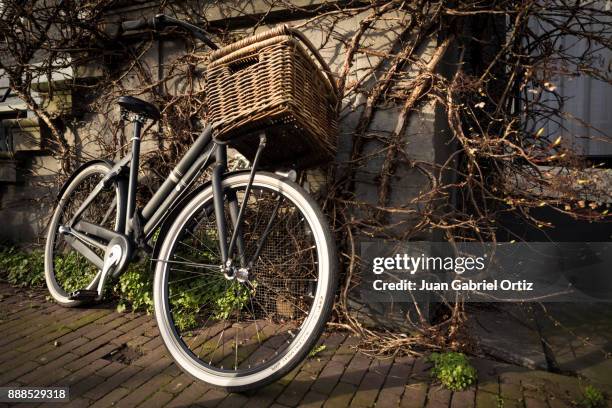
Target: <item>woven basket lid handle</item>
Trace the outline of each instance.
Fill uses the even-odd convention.
[[[213,61],[219,59],[236,51],[254,44],[277,36],[290,34],[289,29],[286,25],[282,25],[275,28],[253,36],[248,37],[223,47],[211,53],[210,60]]]

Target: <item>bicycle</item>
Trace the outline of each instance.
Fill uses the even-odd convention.
[[[138,209],[136,199],[142,126],[148,120],[160,120],[160,111],[151,104],[127,95],[118,99],[124,118],[134,125],[131,152],[116,163],[100,159],[86,163],[74,172],[61,189],[57,206],[50,222],[45,251],[45,278],[52,297],[62,306],[75,307],[101,301],[109,279],[119,277],[141,251],[149,253],[154,274],[153,285],[154,312],[161,336],[171,357],[188,374],[207,383],[234,391],[242,391],[262,386],[278,379],[297,366],[316,344],[330,315],[337,283],[336,251],[329,228],[320,207],[296,181],[296,172],[276,173],[260,170],[257,166],[266,148],[266,131],[259,133],[259,143],[250,169],[229,172],[227,146],[213,137],[213,127],[208,125],[147,203]],[[154,19],[123,22],[124,31],[148,28],[182,27],[212,48],[217,48],[199,27],[159,14]],[[213,166],[211,180],[196,186],[204,171]],[[81,272],[77,277],[67,272],[71,264]]]

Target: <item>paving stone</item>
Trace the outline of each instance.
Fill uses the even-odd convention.
[[[524,400],[526,408],[548,408],[546,401],[530,398],[528,397]]]
[[[49,362],[40,368],[36,370],[33,369],[40,366],[36,364],[24,375],[17,380],[27,384],[32,384],[36,381],[41,378],[46,379],[51,375],[57,370],[70,362],[75,360],[78,356],[72,353],[68,353],[54,360]]]
[[[452,394],[451,403],[451,408],[469,408],[475,406],[475,397],[476,393],[474,389],[470,387],[470,389],[462,391],[456,391]]]
[[[178,376],[184,373],[172,360],[170,366],[166,368],[165,372],[169,375],[173,377],[173,378]],[[171,359],[165,355],[165,357],[169,360]]]
[[[84,366],[91,364],[98,360],[101,360],[105,356],[117,349],[117,346],[113,344],[105,344],[99,348],[88,353],[74,361],[70,363],[65,365],[65,368],[74,371],[78,370]]]
[[[72,385],[82,380],[83,379],[93,375],[99,370],[109,364],[111,362],[104,360],[96,360],[72,373],[64,378],[58,379],[53,379],[45,381],[41,384],[49,386],[55,384],[53,383],[64,385]]]
[[[344,372],[345,368],[344,364],[334,361],[330,361],[321,372],[319,376],[312,386],[312,389],[321,393],[326,394],[330,394],[336,384],[340,379]]]
[[[485,391],[478,390],[476,394],[476,408],[482,408],[495,407],[498,405],[499,397],[497,394],[490,393]]]
[[[397,407],[401,399],[401,395],[403,394],[405,385],[411,372],[414,363],[414,359],[410,357],[397,357],[393,363],[393,365],[385,379],[385,383],[382,388],[377,398],[376,403],[376,408]]]
[[[371,362],[369,369],[359,386],[357,391],[351,402],[351,406],[358,407],[369,407],[373,405],[384,382],[392,363],[391,359],[388,358],[383,360],[375,359]]]
[[[339,382],[334,389],[329,397],[325,402],[323,406],[327,408],[333,408],[348,407],[353,396],[357,389],[355,385],[343,382]]]
[[[332,360],[347,364],[348,364],[355,354],[356,350],[356,346],[359,344],[360,340],[358,336],[352,335],[346,338],[338,348],[332,357]]]
[[[45,352],[38,356],[36,356],[37,361],[44,364],[45,363],[51,362],[65,354],[66,354],[79,347],[87,343],[89,340],[83,337],[79,337],[65,344],[63,343],[56,343],[60,345],[55,347],[52,345],[48,348],[48,352]],[[36,353],[29,354],[31,358],[34,358]]]
[[[295,377],[300,371],[300,365],[292,370],[287,374],[277,381],[277,383],[281,385],[283,388],[287,386]]]
[[[326,400],[327,396],[311,389],[305,396],[302,400],[299,405],[302,408],[318,408],[322,406]]]
[[[145,367],[136,375],[132,377],[123,384],[126,388],[131,389],[135,389],[148,380],[155,376],[159,374],[163,371],[171,364],[169,360],[159,360]]]
[[[355,385],[359,385],[361,381],[367,370],[370,364],[370,358],[361,353],[357,353],[350,362],[343,374],[341,381],[348,383]]]
[[[79,382],[70,387],[70,393],[71,397],[74,396],[82,396],[86,392],[94,388],[100,384],[105,381],[105,378],[95,375],[89,375],[83,379]]]
[[[129,366],[125,366],[125,367],[102,383],[102,384],[86,393],[85,396],[95,401],[101,398],[107,394],[113,392],[116,388],[120,387],[129,379],[137,375],[142,369],[141,367]]]
[[[275,382],[255,391],[257,392],[252,392],[248,395],[249,397],[249,405],[256,407],[260,407],[270,406],[277,396],[282,393],[285,388],[285,386],[279,382]]]
[[[406,385],[404,392],[400,401],[400,407],[405,408],[421,408],[425,406],[425,402],[427,398],[428,384],[423,382],[414,382]]]
[[[110,313],[106,316],[98,320],[97,323],[103,325],[112,324],[117,321],[120,325],[128,319],[123,316],[125,315],[115,312],[111,312],[113,313]]]
[[[163,391],[159,391],[153,395],[148,399],[142,402],[138,407],[165,407],[174,397],[174,395]]]
[[[133,365],[145,367],[150,365],[151,363],[158,362],[161,360],[167,361],[168,365],[172,362],[166,355],[166,351],[165,346],[161,345],[155,349],[151,351],[147,352],[142,356],[132,362]]]
[[[238,408],[244,406],[248,403],[248,397],[240,394],[235,393],[231,393],[217,405],[215,405],[219,408]],[[216,391],[220,393],[218,390],[212,390],[208,392],[203,396],[205,397],[209,396],[212,391]],[[208,406],[205,403],[204,406]]]
[[[99,369],[96,373],[96,375],[106,378],[108,378],[115,374],[121,370],[125,367],[124,365],[116,362],[110,362],[109,364]]]
[[[427,397],[427,401],[426,408],[437,408],[448,407],[450,403],[451,399],[451,391],[441,386],[430,386]]]
[[[80,356],[87,354],[103,345],[107,344],[113,339],[120,335],[120,332],[116,330],[111,330],[103,335],[96,338],[77,348],[73,350],[73,354],[74,353]]]
[[[90,408],[103,408],[113,406],[118,401],[130,393],[128,389],[120,387],[114,389],[103,397],[95,402]]]
[[[113,319],[107,322],[102,322],[107,316],[104,317],[95,322],[86,333],[83,334],[83,336],[89,339],[94,339],[122,325],[127,320],[124,318],[115,316],[114,314],[107,315],[113,318]]]
[[[241,398],[235,398],[229,399],[230,395],[223,391],[216,389],[211,389],[206,392],[199,398],[197,402],[197,406],[209,408],[210,407],[217,407],[229,400],[229,401],[225,406],[230,406],[234,400],[238,407],[244,405],[248,398],[244,396],[244,400],[241,400]]]
[[[69,408],[83,408],[90,407],[92,403],[91,402],[91,401],[85,398],[77,398],[73,400],[72,400],[67,404],[61,406],[63,406]]]
[[[157,335],[156,337],[152,339],[148,337],[149,341],[143,344],[142,344],[141,348],[146,352],[151,351],[156,349],[160,346],[163,346],[163,340],[161,337],[161,335]]]
[[[128,340],[137,335],[143,334],[146,329],[151,323],[151,316],[142,315],[134,319],[126,321],[125,323],[117,327],[116,329],[124,334],[120,337],[118,337],[118,342],[123,342]]]
[[[33,334],[40,335],[41,332],[46,332],[53,329],[52,325],[48,325],[50,321],[54,321],[58,317],[67,317],[63,310],[58,306],[49,314],[45,314],[37,313],[32,316],[28,316],[19,320],[13,325],[8,325],[4,328],[8,334],[0,338],[0,347],[3,349],[7,347],[14,347],[18,341],[25,338],[29,338]]]
[[[168,375],[158,375],[140,386],[132,390],[129,395],[117,402],[116,407],[132,407],[136,406],[153,395],[161,388],[173,379]]]
[[[548,399],[548,403],[550,407],[551,408],[569,408],[573,406],[575,404],[573,404],[569,401],[565,401],[559,398],[553,397]]]
[[[175,378],[168,384],[163,388],[168,392],[172,394],[176,394],[195,381],[186,374],[181,374]]]
[[[523,395],[525,399],[529,398],[532,399],[545,400],[546,398],[544,383],[539,381],[532,381],[527,380],[523,381],[522,380]]]
[[[324,343],[326,348],[317,354],[319,355],[329,357],[335,354],[339,346],[344,342],[347,337],[347,333],[345,332],[336,331],[331,333],[327,338],[326,336]]]
[[[204,393],[198,385],[194,383],[187,387],[174,398],[167,406],[169,408],[176,408],[188,406],[192,404],[195,404]]]
[[[296,406],[302,399],[311,387],[314,381],[312,373],[307,371],[301,370],[291,382],[284,390],[282,394],[277,398],[277,402],[290,406]]]

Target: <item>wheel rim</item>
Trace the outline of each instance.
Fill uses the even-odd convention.
[[[217,377],[245,377],[286,363],[309,338],[306,332],[318,318],[311,310],[320,310],[327,280],[321,282],[322,258],[327,268],[327,253],[321,250],[322,235],[313,232],[313,223],[317,219],[312,214],[304,213],[304,204],[298,205],[294,199],[286,195],[277,212],[279,223],[273,223],[273,230],[261,251],[259,261],[251,271],[245,288],[240,289],[239,282],[226,280],[218,269],[218,258],[192,259],[184,255],[195,247],[180,240],[186,236],[196,235],[201,244],[203,240],[196,231],[212,230],[216,232],[216,228],[200,228],[206,225],[215,227],[211,197],[206,204],[190,210],[190,215],[181,217],[181,229],[167,235],[173,238],[169,249],[159,254],[174,254],[177,247],[185,248],[175,260],[184,264],[173,263],[165,256],[162,276],[163,302],[168,306],[160,312],[165,315],[161,322],[169,326],[172,338],[165,339],[174,347],[169,347],[186,365]],[[195,268],[184,270],[185,262],[207,265],[205,279],[200,275],[200,285],[213,288],[210,276],[215,273],[218,285],[233,295],[234,302],[230,312],[220,317],[218,308],[208,309],[200,321],[199,330],[181,328],[176,315],[176,302],[172,297],[182,292],[173,288],[173,281],[177,284],[197,279],[184,276],[193,273]],[[256,240],[250,239],[260,236],[267,223],[260,221],[272,213],[279,189],[254,184],[245,216],[244,237],[252,244],[246,246],[246,254],[253,254]],[[187,230],[188,220],[199,223],[198,228]],[[236,186],[240,202],[245,184]],[[216,235],[205,237],[216,245]],[[183,270],[183,276],[176,273],[177,265]],[[261,205],[262,200],[274,205]],[[226,203],[226,219],[229,224],[229,219]],[[156,298],[156,308],[162,303]]]

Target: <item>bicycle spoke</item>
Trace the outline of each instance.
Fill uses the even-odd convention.
[[[198,263],[187,261],[189,260],[183,261],[162,260],[160,259],[151,259],[151,261],[166,263],[171,264],[177,264],[194,267],[197,268],[202,268],[206,269],[219,270],[219,265],[205,264]]]

